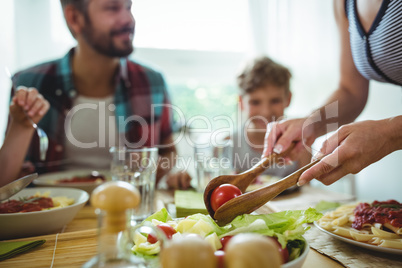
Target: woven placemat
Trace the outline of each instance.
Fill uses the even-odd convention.
[[[389,268],[394,267],[402,268],[402,256],[398,255],[375,251],[352,245],[334,238],[318,229],[314,226],[311,226],[311,229],[304,235],[310,246],[319,252],[337,261],[346,267],[355,268],[365,267],[370,268],[385,267]]]

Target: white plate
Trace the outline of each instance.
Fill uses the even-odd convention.
[[[76,176],[85,176],[90,175],[93,170],[87,169],[83,169],[81,170],[73,170],[57,172],[43,174],[33,181],[33,185],[44,187],[62,187],[75,188],[83,190],[91,194],[94,189],[103,182],[97,183],[93,182],[73,183],[57,183],[58,180],[64,179],[68,179],[72,178]],[[97,170],[99,174],[105,176],[106,181],[111,180],[110,171],[108,170]]]
[[[50,192],[50,197],[63,196],[74,199],[76,201],[72,205],[65,207],[48,210],[31,212],[0,214],[0,240],[7,239],[11,239],[23,237],[28,237],[53,233],[60,231],[67,224],[72,221],[76,214],[87,202],[89,198],[88,193],[80,189],[66,188],[46,188],[37,187],[24,189],[9,199],[17,199],[21,197],[29,197],[39,192],[42,194],[46,192]]]
[[[362,242],[357,241],[352,239],[341,236],[340,236],[322,228],[317,222],[314,222],[314,225],[320,230],[335,238],[354,245],[372,250],[376,251],[402,255],[402,250],[390,248],[382,247]]]

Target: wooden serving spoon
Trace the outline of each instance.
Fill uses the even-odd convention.
[[[219,226],[222,226],[230,222],[239,215],[247,214],[252,212],[271,200],[279,194],[285,190],[297,184],[299,178],[303,172],[311,167],[316,164],[320,160],[316,160],[303,167],[291,174],[275,183],[250,192],[241,195],[237,197],[232,199],[225,203],[215,211],[213,217],[216,221]]]
[[[213,219],[215,213],[211,205],[210,200],[212,193],[214,189],[223,184],[231,184],[237,186],[244,194],[247,188],[254,180],[258,176],[274,162],[280,158],[287,155],[294,147],[296,143],[292,143],[286,151],[280,154],[273,153],[267,157],[262,158],[257,164],[248,170],[240,174],[234,175],[222,175],[215,178],[210,181],[207,185],[204,191],[204,202],[208,212]]]

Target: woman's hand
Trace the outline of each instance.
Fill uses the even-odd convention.
[[[38,123],[48,110],[49,108],[49,102],[40,94],[38,92],[35,88],[18,87],[15,95],[12,99],[12,102],[10,106],[10,114],[13,119],[13,123],[16,123],[28,127],[32,127],[32,125],[27,118],[28,115],[35,123]]]
[[[376,162],[396,150],[402,149],[402,116],[376,121],[364,121],[345,125],[338,129],[323,145],[320,151],[314,158],[317,159],[322,158],[320,162],[304,172],[299,179],[299,185],[302,185],[315,178],[326,185],[330,185],[344,176],[350,173],[355,174],[371,164]]]
[[[279,154],[287,150],[290,145],[294,142],[296,143],[294,149],[286,156],[292,160],[299,159],[305,151],[306,149],[310,148],[317,136],[315,135],[314,130],[314,123],[317,123],[313,120],[313,116],[308,118],[304,118],[294,119],[277,122],[273,122],[268,124],[265,139],[264,149],[262,157],[267,156],[273,152]]]

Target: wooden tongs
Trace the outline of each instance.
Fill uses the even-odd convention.
[[[304,171],[316,164],[319,160],[314,161],[275,183],[247,193],[244,193],[251,182],[274,162],[280,158],[287,155],[288,153],[294,147],[294,143],[288,150],[281,154],[276,154],[274,153],[267,157],[265,157],[258,163],[250,169],[238,175],[224,175],[216,177],[209,182],[204,192],[204,202],[210,216],[221,226],[231,222],[236,216],[250,213],[257,209],[272,199],[285,190],[297,184],[299,178]],[[243,194],[230,200],[224,204],[215,211],[212,208],[210,200],[213,190],[219,186],[227,183],[232,184],[238,187]]]

